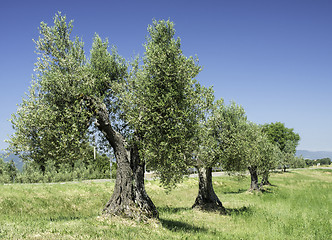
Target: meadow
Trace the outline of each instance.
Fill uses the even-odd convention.
[[[228,212],[227,216],[212,212],[204,212],[190,208],[198,192],[198,179],[188,178],[175,189],[168,193],[160,187],[157,180],[146,182],[147,191],[159,210],[160,219],[147,222],[141,222],[115,217],[102,216],[101,211],[110,197],[114,185],[113,181],[89,181],[46,184],[20,184],[0,185],[0,239],[303,239],[332,239],[332,169],[303,169],[282,173],[273,173],[270,180],[273,186],[266,187],[264,192],[258,193],[247,192],[250,182],[248,177],[228,176],[214,177],[213,181],[216,192]]]

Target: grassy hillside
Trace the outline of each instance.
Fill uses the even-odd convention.
[[[230,214],[225,216],[190,209],[196,196],[198,183],[196,179],[187,179],[176,189],[168,194],[158,186],[158,181],[147,181],[147,191],[158,208],[160,215],[160,221],[152,221],[148,223],[142,223],[114,217],[110,218],[101,215],[101,210],[110,196],[114,183],[96,181],[90,182],[46,184],[0,185],[0,238],[7,239],[325,239],[331,239],[332,233],[332,171],[327,169],[321,170],[310,170],[306,169],[280,174],[273,174],[270,181],[275,185],[266,189],[264,193],[248,193],[249,179],[230,176],[213,178],[216,192]]]

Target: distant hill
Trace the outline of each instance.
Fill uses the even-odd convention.
[[[0,157],[2,157],[5,162],[10,162],[8,161],[13,160],[18,170],[19,169],[21,172],[23,168],[23,164],[24,164],[21,159],[17,156],[13,154],[11,154],[7,157],[6,158],[5,153],[1,152],[0,153]]]
[[[312,160],[326,158],[330,158],[332,161],[332,152],[326,151],[313,151],[301,150],[297,150],[296,155],[296,156],[300,156],[301,155],[305,158],[311,159]]]

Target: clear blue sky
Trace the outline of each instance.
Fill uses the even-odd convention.
[[[38,39],[38,27],[41,21],[51,24],[55,13],[60,11],[70,19],[74,19],[74,30],[73,34],[83,38],[87,53],[91,47],[91,41],[95,32],[99,33],[103,38],[108,37],[111,44],[117,45],[119,53],[128,59],[137,54],[142,55],[148,25],[155,19],[170,19],[175,23],[176,33],[181,39],[183,52],[186,56],[197,55],[204,69],[197,78],[204,86],[214,85],[216,98],[224,98],[226,102],[233,100],[245,108],[249,120],[261,124],[279,121],[300,134],[301,140],[298,149],[317,151],[321,150],[332,151],[332,0],[255,0],[201,1],[189,0],[147,1],[143,0],[75,1],[68,0],[48,1],[22,1],[13,0],[1,2],[0,10],[0,149],[6,148],[4,141],[13,131],[8,120],[28,89],[36,60],[35,47],[32,39]]]

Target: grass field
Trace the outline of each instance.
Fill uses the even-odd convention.
[[[0,239],[150,239],[302,239],[332,239],[332,170],[327,169],[305,170],[294,171],[282,174],[278,173],[272,174],[271,179],[273,186],[266,188],[265,193],[250,193],[246,191],[249,186],[249,179],[232,176],[217,177],[213,179],[216,192],[230,214],[225,216],[210,212],[202,212],[191,208],[197,193],[198,179],[187,179],[174,190],[167,194],[159,185],[157,181],[146,181],[146,189],[160,212],[160,220],[145,223],[113,217],[106,217],[101,215],[101,209],[110,197],[114,182],[90,182],[46,184],[0,185]]]

